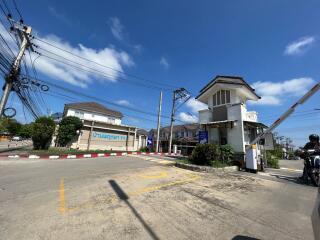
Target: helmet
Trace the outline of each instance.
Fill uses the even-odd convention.
[[[309,136],[309,140],[311,141],[315,141],[319,142],[319,136],[316,134],[312,134]]]

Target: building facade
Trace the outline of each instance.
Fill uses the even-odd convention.
[[[228,144],[232,146],[236,152],[243,154],[246,152],[245,147],[262,131],[267,127],[263,124],[258,122],[258,113],[254,111],[247,111],[247,100],[257,101],[261,98],[255,93],[255,90],[240,77],[230,76],[217,76],[210,82],[206,86],[201,89],[199,95],[195,98],[201,102],[207,104],[208,109],[199,111],[199,122],[201,130],[208,132],[208,142],[221,145]]]
[[[179,151],[181,149],[181,153],[185,155],[191,154],[192,151],[198,142],[198,133],[200,129],[200,125],[197,123],[190,123],[192,124],[175,125],[173,128],[173,145],[177,145]],[[161,127],[160,132],[159,140],[160,150],[162,152],[166,152],[168,151],[170,132],[170,127],[171,126]],[[154,144],[154,146],[156,145],[157,133],[156,129],[152,129],[149,133],[149,136],[151,136],[153,140]]]
[[[136,127],[124,125],[121,122],[123,116],[121,112],[116,111],[109,109],[98,103],[92,102],[83,102],[77,103],[66,104],[64,108],[63,116],[74,116],[80,118],[83,123],[83,127],[75,140],[70,143],[70,147],[72,148],[84,150],[101,150],[136,151],[142,147],[146,146],[147,135],[141,131],[139,131]]]

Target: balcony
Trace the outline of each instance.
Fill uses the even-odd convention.
[[[208,109],[204,110],[199,111],[199,122],[200,124],[204,124],[208,123],[212,121],[212,111]]]
[[[255,122],[257,122],[258,121],[257,112],[253,111],[249,112],[246,112],[245,118],[244,121]]]

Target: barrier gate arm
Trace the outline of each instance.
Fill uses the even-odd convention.
[[[273,130],[279,125],[289,116],[293,113],[298,105],[301,105],[313,95],[320,89],[320,82],[319,82],[302,97],[294,104],[283,114],[264,132],[254,139],[250,144],[251,145],[253,145],[257,143],[260,139],[264,137],[265,134],[269,133]]]
[[[246,146],[246,158],[245,162],[247,170],[256,173],[257,171],[257,161],[258,155],[256,147],[254,147],[257,142],[267,134],[271,132],[273,130],[279,125],[289,116],[294,112],[298,105],[301,105],[320,89],[320,82],[319,82],[303,96],[275,121],[266,131],[262,133],[251,142],[250,141],[250,145]]]

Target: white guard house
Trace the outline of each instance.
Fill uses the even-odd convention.
[[[217,76],[203,88],[201,89],[200,94],[195,98],[199,101],[208,105],[208,109],[199,111],[199,121],[201,129],[208,132],[208,142],[221,145],[228,144],[232,146],[241,159],[238,160],[243,160],[243,157],[246,151],[245,148],[262,130],[268,127],[263,124],[258,122],[258,116],[257,112],[251,111],[247,111],[246,104],[247,100],[259,101],[260,97],[256,94],[254,89],[241,77],[233,76]]]

